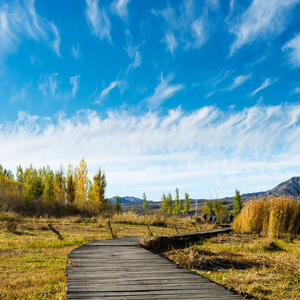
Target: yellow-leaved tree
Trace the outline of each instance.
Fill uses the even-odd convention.
[[[100,167],[98,171],[93,178],[93,182],[91,190],[90,203],[92,207],[90,207],[94,212],[99,213],[103,213],[107,207],[108,202],[105,198],[106,179],[105,174],[101,171]]]
[[[79,209],[83,209],[87,208],[88,202],[88,188],[89,190],[88,181],[88,175],[87,177],[88,172],[87,165],[84,159],[84,157],[80,162],[78,167],[76,167],[74,177],[75,185],[76,183],[75,202],[76,204]]]

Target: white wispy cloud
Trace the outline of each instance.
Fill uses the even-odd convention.
[[[23,5],[18,1],[12,1],[0,7],[0,57],[8,53],[13,53],[17,52],[19,44],[25,39],[31,39],[37,41],[46,41],[59,56],[59,47],[60,39],[57,28],[52,21],[51,23],[46,19],[41,17],[36,11],[34,0],[25,0]],[[51,36],[54,32],[56,38],[54,42],[51,40]]]
[[[13,94],[12,95],[10,98],[10,102],[13,103],[19,101],[23,102],[25,99],[27,95],[28,98],[28,94],[26,89],[25,88],[21,88],[20,90]]]
[[[206,2],[208,6],[209,8],[210,6],[210,8],[215,10],[220,8],[220,5],[219,0],[206,0]]]
[[[114,0],[111,6],[113,13],[117,14],[118,15],[124,20],[126,20],[128,16],[128,13],[127,6],[130,1],[131,0]]]
[[[72,53],[75,58],[78,59],[80,58],[80,48],[78,42],[75,47],[73,44],[72,49]]]
[[[72,91],[73,98],[77,97],[76,96],[76,94],[79,88],[79,83],[80,75],[75,75],[77,76],[70,77],[70,84],[73,86]]]
[[[101,100],[105,98],[112,90],[120,85],[120,83],[117,79],[116,81],[111,82],[109,86],[107,88],[103,89],[100,95],[100,98]]]
[[[111,24],[109,19],[107,13],[104,8],[100,8],[99,5],[99,0],[86,0],[87,7],[85,12],[86,14],[87,20],[91,28],[92,33],[102,39],[107,38],[110,42],[111,38],[110,33]]]
[[[61,39],[57,28],[52,22],[51,25],[53,32],[55,36],[55,40],[51,43],[52,47],[56,53],[57,55],[57,56],[61,57],[60,52],[60,45]]]
[[[293,91],[290,92],[290,95],[292,95],[300,93],[300,87],[296,87]]]
[[[177,41],[173,32],[165,32],[165,37],[163,41],[166,43],[167,47],[167,48],[172,54],[172,55],[174,54],[174,50],[176,49],[178,45]]]
[[[230,0],[230,11],[231,13],[234,9],[235,4],[235,0]]]
[[[251,97],[254,96],[260,91],[264,89],[277,81],[278,80],[272,80],[268,78],[266,78],[264,82],[263,82],[261,86],[254,90],[250,95]]]
[[[257,106],[246,108],[240,111],[222,111],[215,107],[204,107],[187,113],[178,108],[164,115],[152,111],[138,116],[126,111],[109,111],[105,117],[96,111],[82,110],[72,117],[67,117],[63,112],[52,118],[31,115],[20,111],[18,120],[13,123],[5,122],[0,124],[0,143],[6,146],[0,148],[0,155],[6,167],[14,171],[19,164],[27,168],[31,163],[37,168],[47,165],[58,169],[61,164],[67,168],[68,164],[77,165],[83,156],[87,162],[91,178],[100,166],[105,171],[107,178],[107,196],[113,196],[117,194],[140,196],[145,191],[149,199],[159,200],[162,192],[177,187],[187,190],[192,198],[209,198],[209,191],[217,191],[220,197],[233,195],[235,188],[240,189],[242,193],[265,190],[293,176],[299,175],[300,159],[299,151],[300,145],[300,105],[288,105],[286,106]]]
[[[162,73],[159,79],[159,81],[160,81],[157,87],[156,87],[153,95],[145,100],[150,108],[156,108],[160,106],[165,100],[170,98],[174,96],[177,92],[185,88],[186,87],[182,84],[170,84],[170,83],[174,78],[174,73],[169,73],[166,78],[163,78],[163,74]]]
[[[193,46],[197,48],[199,48],[206,42],[207,38],[206,30],[205,29],[206,24],[204,17],[201,17],[192,22],[191,27],[192,36],[194,37],[194,41]]]
[[[232,83],[227,89],[229,91],[234,89],[238,87],[247,81],[252,77],[252,73],[251,73],[247,75],[242,75],[235,77],[233,82]]]
[[[207,29],[208,31],[206,12],[199,16],[201,14],[197,11],[197,7],[194,0],[185,0],[179,7],[179,13],[177,17],[175,9],[169,5],[164,9],[160,11],[151,11],[157,16],[162,16],[165,20],[167,24],[167,28],[164,32],[164,37],[163,42],[165,42],[167,46],[167,50],[174,54],[174,50],[181,44],[186,49],[193,47],[194,48],[201,48],[206,41],[208,37]],[[217,1],[208,1],[210,6],[217,3]]]
[[[297,3],[299,3],[299,0],[253,0],[247,10],[242,15],[238,15],[234,21],[230,23],[230,31],[235,35],[235,39],[230,48],[230,56],[232,54],[245,45],[253,42],[258,39],[269,40],[281,34],[285,29],[289,20],[290,12]]]
[[[132,61],[132,62],[128,67],[126,71],[126,73],[127,75],[129,71],[139,67],[141,64],[141,55],[139,49],[140,45],[134,47],[132,46],[131,35],[129,31],[130,30],[126,30],[127,46],[125,49],[129,57]]]
[[[42,93],[45,96],[49,95],[53,98],[54,98],[59,84],[58,85],[57,79],[58,73],[53,73],[49,75],[42,75],[40,78],[40,82],[38,88]]]
[[[230,74],[232,74],[233,71],[231,70],[224,70],[224,69],[220,71],[220,73],[216,76],[211,78],[203,84],[207,86],[212,86],[214,88],[219,84],[223,82],[224,80],[228,78]]]
[[[288,53],[289,62],[295,67],[300,67],[300,34],[297,34],[294,38],[287,42],[282,48],[283,51],[287,51]]]
[[[211,97],[214,93],[220,90],[219,88],[217,91],[216,86],[220,84],[228,78],[233,71],[231,70],[223,70],[225,69],[221,70],[219,74],[218,75],[211,78],[204,83],[205,86],[211,86],[212,88],[212,90],[208,93],[207,93],[205,97],[207,98]]]

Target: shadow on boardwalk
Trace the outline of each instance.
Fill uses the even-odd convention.
[[[244,299],[241,295],[234,294],[230,292],[223,287],[184,269],[178,268],[174,264],[151,252],[141,247],[139,243],[140,237],[127,236],[127,237],[111,240],[102,240],[87,244],[72,251],[69,255],[69,260],[73,262],[67,265],[66,269],[67,277],[67,299],[96,299],[109,298],[110,300],[117,299]]]

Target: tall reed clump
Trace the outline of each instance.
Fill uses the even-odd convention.
[[[274,238],[286,235],[294,235],[300,233],[300,200],[294,198],[282,196],[283,197],[270,197],[267,199],[262,199],[252,200],[246,203],[241,212],[235,219],[231,227],[237,232],[246,233],[255,233],[263,235],[270,238]]]

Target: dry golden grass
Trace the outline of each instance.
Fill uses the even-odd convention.
[[[231,290],[234,290],[245,296],[251,295],[258,299],[267,299],[271,300],[288,299],[300,299],[300,243],[299,239],[295,239],[293,243],[283,240],[270,240],[257,235],[248,235],[237,233],[225,234],[209,239],[201,246],[195,246],[180,250],[173,250],[166,253],[164,255],[175,262],[178,266],[193,270],[196,273],[222,285]]]
[[[292,236],[300,232],[300,200],[288,197],[271,197],[267,199],[252,200],[246,203],[241,212],[233,222],[232,227],[236,232],[247,233],[255,233],[264,235],[265,237],[276,238],[286,235]]]
[[[71,217],[59,219],[47,218],[26,218],[21,221],[21,217],[11,213],[0,213],[0,299],[65,299],[65,286],[66,282],[65,269],[68,254],[74,249],[91,241],[111,238],[110,232],[107,223],[108,219],[94,218]],[[128,220],[123,216],[122,223],[116,223],[112,222],[112,227],[119,237],[130,235],[146,236],[148,232],[147,226],[131,222],[129,214]],[[180,232],[193,231],[193,227],[190,223],[183,227],[179,227],[182,221],[172,217],[173,223],[169,220],[165,222],[164,226],[149,226],[154,235],[175,234],[176,230],[173,227],[175,221]],[[6,227],[6,220],[13,217],[18,220],[16,229],[9,231]],[[48,229],[48,224],[52,224],[53,227],[60,232],[64,240],[60,241],[54,233]],[[147,223],[154,224],[157,222],[156,216],[153,220],[146,216]],[[112,220],[118,221],[121,216]],[[135,217],[134,220],[139,219]]]

